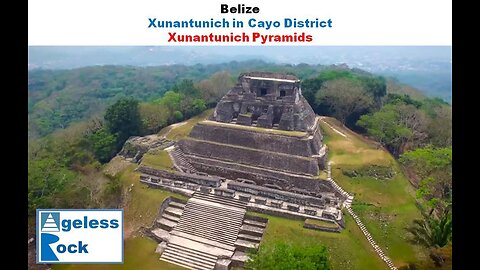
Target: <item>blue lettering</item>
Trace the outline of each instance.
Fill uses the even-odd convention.
[[[47,233],[42,233],[41,236],[41,260],[44,261],[58,261],[58,259],[56,255],[51,248],[50,245],[58,241],[59,237],[55,235]]]
[[[84,244],[84,246],[81,240],[80,242],[79,240],[78,253],[88,253],[88,250],[86,248],[88,244]]]
[[[82,240],[77,243],[79,244],[71,244],[67,246],[63,244],[59,244],[56,249],[58,253],[65,253],[67,250],[68,252],[69,253],[88,253],[88,252],[87,248],[88,244],[83,244]]]
[[[81,220],[74,220],[72,224],[74,226],[72,227],[77,229],[82,227],[82,223]]]
[[[69,253],[76,253],[77,249],[76,251],[76,245],[74,244],[68,245],[68,249],[67,247]]]
[[[114,219],[113,218],[110,222],[110,228],[117,228],[119,227],[118,220]]]
[[[57,252],[62,253],[64,253],[66,250],[67,249],[65,245],[61,244],[59,244],[56,249],[57,249]]]
[[[90,228],[97,228],[99,223],[98,220],[92,220],[89,222]]]
[[[102,219],[100,222],[100,228],[107,228],[109,227],[109,223],[108,220]]]
[[[71,230],[71,220],[65,219],[63,220],[62,221],[62,230],[67,232]]]

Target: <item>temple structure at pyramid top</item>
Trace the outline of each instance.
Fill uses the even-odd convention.
[[[238,82],[219,102],[210,120],[227,123],[233,123],[241,125],[296,131],[313,131],[315,124],[315,114],[311,107],[302,95],[300,80],[296,77],[292,75],[264,72],[248,72],[240,75]]]

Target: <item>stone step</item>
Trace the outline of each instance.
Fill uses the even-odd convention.
[[[200,193],[196,193],[192,196],[195,198],[202,199],[200,200],[205,200],[227,205],[232,206],[243,209],[246,209],[246,204],[247,203],[232,199],[225,198],[227,197],[221,197],[216,195],[210,194]]]
[[[196,225],[199,224],[193,221],[188,221],[190,222],[182,222],[175,227],[179,230],[185,229],[197,232],[205,232],[214,235],[218,235],[223,237],[234,238],[236,237],[239,231],[238,229],[232,229],[226,230],[221,227],[213,227],[206,225]]]
[[[206,210],[214,211],[218,213],[222,213],[226,214],[230,216],[244,216],[245,214],[245,210],[238,208],[229,206],[228,208],[223,206],[219,206],[219,204],[214,205],[209,202],[203,203],[198,203],[194,201],[185,206],[186,209],[198,209],[203,211]],[[234,210],[230,209],[232,208],[236,209]],[[198,202],[198,199],[194,199],[197,200]]]
[[[177,226],[177,223],[166,219],[164,218],[160,218],[158,219],[157,220],[157,224],[162,228],[167,229],[165,230],[170,230]]]
[[[252,242],[239,239],[235,242],[235,248],[236,246],[237,250],[244,251],[251,249],[258,249],[259,245],[258,243],[254,243]]]
[[[189,269],[198,270],[213,270],[215,265],[211,266],[208,264],[203,264],[199,265],[198,263],[194,263],[186,259],[175,257],[170,256],[172,255],[167,254],[163,255],[163,253],[160,259],[167,262]]]
[[[159,242],[163,241],[167,241],[170,236],[170,235],[169,231],[165,230],[161,228],[156,228],[152,230],[151,231],[151,232],[154,238],[156,238]]]
[[[237,224],[238,222],[239,226],[242,222],[242,217],[240,216],[233,216],[235,217],[228,216],[224,216],[223,217],[221,213],[213,213],[206,211],[194,210],[190,209],[186,211],[185,211],[183,215],[183,216],[188,217],[193,217],[191,218],[197,217],[200,219],[211,219],[212,221],[219,222],[224,222],[228,224]]]
[[[210,197],[211,195],[206,193],[202,193],[198,192],[200,193],[195,193],[200,195],[193,197],[198,200],[204,204],[206,204],[209,202],[215,203],[219,205],[220,206],[227,208],[228,207],[232,208],[237,209],[236,211],[246,210],[246,205],[237,204],[233,199],[229,199],[224,197],[225,199],[226,200],[216,198],[212,198]],[[205,197],[199,197],[203,195],[207,196]]]
[[[228,257],[234,254],[235,247],[231,244],[226,244],[215,241],[188,233],[182,232],[175,229],[170,234],[170,243],[176,243],[180,245],[185,246],[189,248],[193,248],[197,250],[201,250],[210,254],[220,257]]]
[[[182,215],[186,217],[197,218],[203,220],[210,220],[213,222],[217,222],[229,224],[238,224],[238,226],[242,224],[242,216],[238,217],[221,216],[221,213],[214,213],[204,212],[196,210],[196,211],[192,210],[188,210]]]
[[[187,216],[188,217],[184,217],[183,221],[178,223],[181,224],[190,224],[195,225],[202,224],[203,227],[210,227],[213,229],[218,229],[226,231],[230,231],[236,229],[237,229],[241,226],[241,222],[235,222],[237,223],[229,222],[223,222],[210,220],[207,218],[202,218]]]
[[[202,251],[193,249],[186,247],[173,243],[169,243],[168,246],[176,249],[180,249],[185,251],[191,253],[201,256],[203,259],[208,260],[215,262],[217,260],[217,256],[203,252]]]
[[[240,233],[252,235],[261,237],[263,235],[264,231],[265,230],[254,226],[246,225],[245,224],[240,227]]]
[[[260,242],[262,238],[257,236],[248,235],[246,234],[240,234],[242,233],[238,234],[238,239],[254,242],[258,243]]]
[[[199,214],[204,214],[208,216],[216,216],[220,219],[225,220],[231,219],[235,220],[244,218],[242,217],[244,216],[240,213],[231,212],[223,210],[216,208],[203,207],[201,206],[189,205],[183,213],[184,215],[188,213],[196,214],[201,213]]]
[[[233,262],[237,262],[242,263],[246,262],[248,260],[248,256],[245,252],[239,251],[235,251],[235,252],[231,259],[232,259]]]
[[[217,218],[214,216],[207,215],[203,216],[200,214],[189,213],[185,215],[184,215],[182,219],[186,220],[190,220],[196,222],[202,222],[213,226],[217,225],[221,225],[226,228],[231,227],[238,227],[242,225],[242,220],[240,219],[234,220],[236,219],[225,219]]]
[[[223,200],[214,198],[206,197],[203,198],[199,196],[195,196],[195,198],[206,202],[210,202],[215,203],[221,206],[225,207],[229,207],[239,209],[235,211],[239,211],[244,210],[246,209],[246,205],[241,205],[234,202],[233,199],[229,199]],[[203,193],[195,193],[198,194],[206,194],[204,195],[210,196],[209,194]]]
[[[187,226],[194,226],[198,228],[204,228],[208,229],[210,228],[213,230],[217,231],[230,232],[234,232],[238,231],[238,230],[241,225],[241,223],[235,224],[223,224],[220,222],[212,222],[195,218],[193,218],[183,217],[181,222],[178,223],[178,226],[182,227]]]
[[[213,229],[206,227],[199,227],[194,225],[190,226],[186,226],[185,225],[181,226],[176,226],[175,229],[181,231],[206,235],[227,241],[229,241],[236,238],[238,234],[238,231],[223,231],[220,229]]]
[[[244,225],[245,224],[259,227],[264,228],[266,227],[266,223],[253,220],[248,219],[244,219],[246,220],[243,220]]]
[[[185,204],[172,201],[169,204],[170,207],[178,208],[183,210],[185,208]]]
[[[195,262],[201,265],[208,264],[215,264],[217,259],[218,258],[207,256],[203,256],[209,254],[199,254],[187,249],[181,249],[177,247],[173,247],[167,246],[167,248],[164,252],[164,254],[173,257],[186,259],[192,262]]]
[[[164,213],[163,212],[162,217],[176,223],[178,223],[179,219],[180,219],[179,217],[170,215],[166,213]]]
[[[236,231],[240,228],[240,224],[239,224],[235,226],[226,226],[221,224],[223,223],[213,223],[205,222],[205,220],[201,220],[194,218],[190,218],[184,217],[181,222],[178,223],[178,226],[182,227],[186,227],[207,228],[212,228],[212,230],[219,231],[232,232]]]
[[[217,234],[205,232],[206,231],[201,232],[186,228],[176,228],[177,231],[196,236],[202,238],[219,243],[230,246],[234,246],[233,245],[236,240],[237,239],[229,238],[225,238]]]
[[[184,211],[178,208],[171,207],[167,207],[164,211],[164,213],[168,213],[167,214],[179,217],[181,217],[181,216],[183,212]]]

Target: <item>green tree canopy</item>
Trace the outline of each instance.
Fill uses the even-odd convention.
[[[117,148],[122,145],[125,140],[129,137],[133,135],[140,135],[142,123],[139,111],[138,101],[134,99],[130,98],[121,98],[116,102],[112,105],[107,108],[104,118],[105,118],[107,126],[110,132],[117,135]]]
[[[373,96],[368,93],[360,83],[346,79],[336,79],[323,83],[321,88],[316,94],[316,102],[322,106],[328,107],[330,112],[340,121],[345,124],[348,118],[355,118],[354,123],[360,115],[369,111],[373,105],[374,101]]]
[[[357,123],[357,125],[366,129],[368,134],[387,147],[394,155],[398,156],[399,153],[402,146],[412,135],[412,131],[405,124],[401,122],[395,107],[392,105],[386,105],[379,111],[372,114],[361,116]]]
[[[452,147],[439,148],[435,148],[431,146],[420,148],[418,148],[412,151],[406,152],[401,155],[399,161],[408,169],[414,172],[419,180],[420,179],[417,191],[417,197],[423,199],[430,208],[440,213],[449,208],[452,202]]]
[[[101,163],[105,163],[109,161],[116,153],[116,147],[117,137],[104,128],[101,128],[95,132],[91,135],[90,135],[89,139],[92,144],[93,151],[96,157]]]

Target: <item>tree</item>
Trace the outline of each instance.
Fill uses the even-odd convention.
[[[314,78],[312,79],[308,79],[303,81],[302,84],[302,94],[311,106],[316,113],[320,113],[317,107],[318,106],[316,98],[316,94],[318,90],[322,87],[323,81],[322,79],[318,78]]]
[[[210,78],[201,81],[195,86],[200,90],[203,101],[204,100],[207,107],[213,107],[228,91],[230,89],[235,85],[235,82],[229,73],[225,71],[221,72],[214,73]]]
[[[344,124],[345,124],[348,118],[353,118],[353,124],[357,121],[361,114],[368,112],[374,104],[373,96],[366,91],[359,83],[348,79],[337,79],[325,82],[316,94],[316,103],[328,107],[334,117],[335,117]]]
[[[158,99],[152,103],[157,104],[164,108],[166,108],[168,112],[168,116],[167,123],[170,124],[176,122],[176,121],[173,115],[175,111],[180,111],[181,109],[181,104],[184,99],[184,98],[183,94],[174,92],[175,91],[167,91],[162,98]]]
[[[29,214],[34,214],[36,208],[51,208],[55,206],[55,198],[57,194],[64,191],[67,185],[75,178],[76,174],[68,169],[62,164],[53,158],[41,158],[43,159],[28,160],[28,210]]]
[[[130,98],[121,98],[116,102],[112,105],[107,108],[104,118],[106,121],[107,126],[109,130],[112,134],[116,134],[117,138],[117,149],[119,149],[124,142],[132,135],[139,135],[141,130],[141,120],[138,105],[138,101],[134,99]]]
[[[451,241],[452,235],[452,218],[448,211],[445,212],[438,218],[427,214],[422,210],[423,219],[418,219],[414,220],[412,225],[407,228],[407,231],[411,233],[413,237],[412,241],[423,246],[431,248],[440,248],[445,246]]]
[[[367,134],[373,137],[388,149],[394,156],[398,156],[399,153],[402,146],[412,135],[412,131],[398,120],[399,118],[394,106],[390,105],[386,105],[379,111],[369,115],[362,115],[356,124],[366,129],[367,130]]]
[[[421,148],[418,148],[412,151],[406,152],[399,159],[400,163],[410,170],[414,172],[417,178],[420,179],[417,191],[417,197],[421,199],[425,202],[427,207],[431,208],[430,213],[432,213],[435,209],[439,214],[449,208],[452,202],[452,147],[439,148],[435,148],[431,146]]]
[[[429,124],[427,129],[429,138],[429,142],[438,147],[446,147],[452,145],[452,107],[444,105],[432,109],[432,119]]]
[[[292,244],[282,241],[277,241],[269,244],[262,245],[258,251],[249,254],[249,259],[245,264],[245,269],[261,270],[265,269],[284,270],[326,270],[330,269],[326,247],[315,242],[306,245]]]
[[[382,97],[386,96],[386,82],[385,78],[381,76],[377,77],[369,76],[361,76],[360,79],[364,85],[368,92],[372,94],[375,100],[377,106],[380,106],[380,102]]]
[[[403,103],[399,103],[394,106],[397,116],[400,125],[404,126],[410,130],[412,134],[411,135],[402,147],[399,152],[401,153],[409,149],[413,149],[420,146],[424,146],[427,141],[428,137],[428,132],[427,130],[430,120],[422,110],[418,109],[413,105]]]
[[[142,134],[146,135],[147,134],[151,134],[158,133],[162,128],[166,126],[169,116],[169,112],[167,108],[158,104],[148,103],[141,103],[139,109],[142,121]]]
[[[179,83],[174,85],[171,90],[172,91],[183,95],[187,97],[196,98],[200,97],[200,93],[199,89],[195,87],[192,80],[184,80]]]
[[[109,161],[116,153],[116,145],[117,139],[116,135],[112,134],[105,128],[101,128],[91,135],[90,135],[89,139],[92,145],[93,151],[95,156],[101,163],[105,163]]]

